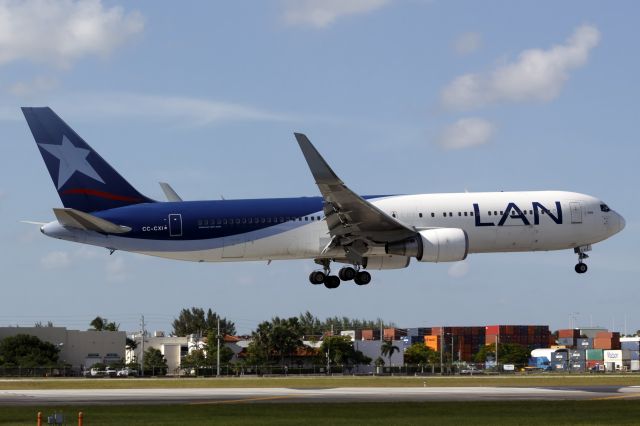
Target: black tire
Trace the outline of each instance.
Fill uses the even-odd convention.
[[[323,271],[313,271],[309,276],[309,280],[312,284],[316,285],[323,284],[325,280],[326,277]]]
[[[324,282],[325,287],[329,289],[334,289],[340,286],[340,279],[339,277],[334,275],[329,275],[331,276],[326,276]]]
[[[366,285],[370,283],[371,281],[371,274],[366,271],[361,271],[356,274],[354,281],[357,285]]]
[[[587,272],[588,268],[588,266],[584,263],[579,263],[575,265],[575,271],[580,274],[583,274]]]
[[[343,281],[349,281],[354,279],[356,275],[356,271],[354,268],[350,267],[344,267],[342,268],[341,268],[338,274],[339,278]]]

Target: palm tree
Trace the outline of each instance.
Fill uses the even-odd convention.
[[[391,366],[391,358],[394,353],[399,351],[400,350],[397,346],[393,345],[393,341],[391,340],[385,340],[381,347],[381,355],[383,356],[387,356],[389,361],[389,365]]]

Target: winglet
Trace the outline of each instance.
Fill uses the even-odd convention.
[[[165,182],[159,182],[159,184],[169,202],[179,202],[183,201],[181,197],[177,194],[169,184]]]
[[[54,208],[53,211],[59,223],[64,226],[78,229],[95,231],[100,233],[119,234],[131,231],[130,227],[118,225],[114,223],[84,212],[69,208]]]
[[[312,144],[307,136],[301,133],[294,133],[294,134],[317,184],[343,184],[343,183]]]

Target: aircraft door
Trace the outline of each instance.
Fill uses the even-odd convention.
[[[182,219],[181,214],[169,214],[168,219],[169,217],[169,231],[170,237],[179,237],[183,235],[182,226]]]
[[[570,202],[571,218],[571,223],[573,224],[577,224],[582,223],[582,206],[580,202]]]

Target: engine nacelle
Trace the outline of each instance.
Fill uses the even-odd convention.
[[[368,257],[364,259],[363,266],[366,269],[373,269],[377,270],[390,269],[399,269],[406,268],[410,262],[410,258],[405,256],[387,255]]]
[[[388,243],[385,248],[386,253],[399,256],[415,257],[418,261],[425,262],[445,262],[460,261],[465,259],[468,253],[469,246],[468,237],[464,230],[457,228],[438,228],[420,231],[414,236],[402,241],[394,243]]]

